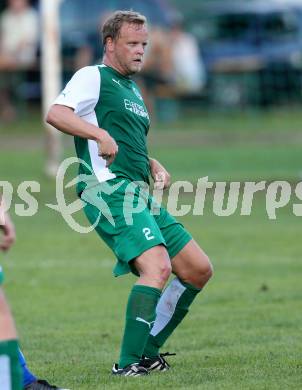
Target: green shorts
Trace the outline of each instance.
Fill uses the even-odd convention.
[[[116,178],[84,191],[81,195],[81,197],[85,204],[84,211],[90,223],[94,226],[96,231],[99,235],[112,250],[117,258],[117,263],[114,269],[114,275],[119,276],[131,272],[138,274],[130,262],[147,250],[157,245],[164,245],[166,248],[170,257],[173,258],[192,238],[191,236],[178,221],[167,212],[166,209],[158,205],[152,196],[142,188],[136,184],[126,179]]]
[[[3,283],[4,277],[3,271],[1,265],[0,266],[0,287]]]

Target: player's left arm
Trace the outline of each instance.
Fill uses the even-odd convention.
[[[149,157],[150,165],[151,175],[154,181],[154,184],[155,188],[161,188],[165,189],[170,187],[171,181],[171,177],[169,173],[156,159],[150,158]]]
[[[9,214],[5,211],[4,201],[5,200],[1,199],[1,193],[0,195],[0,228],[3,232],[3,237],[1,238],[0,236],[0,250],[5,251],[9,250],[15,241],[16,237],[15,228],[13,223],[10,218]]]

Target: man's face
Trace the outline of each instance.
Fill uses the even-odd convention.
[[[20,12],[24,10],[28,5],[28,1],[26,0],[9,0],[8,2],[9,6],[12,10],[16,12]]]
[[[125,75],[129,75],[134,74],[138,72],[142,69],[143,63],[143,58],[148,38],[148,34],[147,27],[144,25],[132,23],[124,23],[122,26],[119,37],[115,40],[109,40],[107,45],[107,49],[111,52],[112,58],[120,72]]]

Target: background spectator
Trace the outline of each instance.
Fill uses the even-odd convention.
[[[156,111],[155,107],[157,98],[164,98],[174,96],[174,92],[172,88],[173,74],[173,69],[170,40],[168,31],[159,26],[149,26],[149,39],[146,51],[143,70],[139,76],[136,76],[139,85],[140,85],[144,98],[146,104],[154,120],[156,116]]]
[[[183,19],[180,15],[175,16],[169,33],[170,39],[170,47],[172,67],[173,85],[177,94],[186,94],[199,93],[204,86],[206,80],[205,69],[199,51],[197,39],[191,34],[183,30]]]
[[[4,120],[12,120],[15,116],[15,109],[12,103],[12,96],[17,86],[20,76],[19,72],[27,69],[34,64],[36,57],[38,41],[38,17],[37,13],[29,4],[28,0],[8,0],[7,7],[2,14],[0,18],[0,69],[1,73],[0,82],[0,102],[1,108],[0,117]]]

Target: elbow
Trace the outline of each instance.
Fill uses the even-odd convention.
[[[47,114],[46,119],[45,117],[46,123],[47,123],[55,127],[56,127],[56,119],[55,108],[53,107],[52,106]]]

